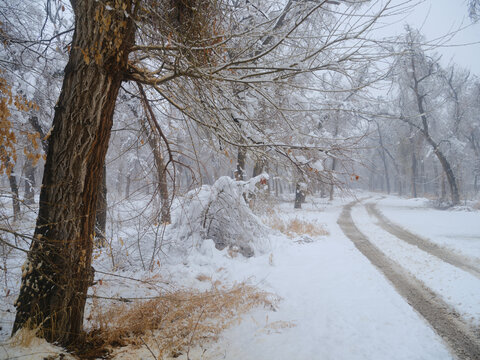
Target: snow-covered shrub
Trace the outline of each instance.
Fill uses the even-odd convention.
[[[246,181],[236,181],[228,177],[221,177],[211,186],[204,185],[199,189],[189,192],[186,196],[183,204],[174,214],[174,219],[171,228],[177,239],[183,246],[190,245],[201,247],[201,242],[207,239],[212,239],[217,249],[222,250],[227,247],[247,257],[252,256],[256,253],[263,253],[268,250],[266,237],[267,229],[249,207],[246,201],[251,195],[258,191],[259,187],[266,182],[268,175],[264,174]]]

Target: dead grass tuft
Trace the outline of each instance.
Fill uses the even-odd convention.
[[[272,228],[278,230],[284,234],[292,238],[302,235],[317,236],[326,236],[330,233],[325,229],[323,225],[315,223],[304,221],[297,218],[285,221],[274,215],[267,218],[265,223]]]
[[[240,322],[241,315],[258,306],[264,306],[273,307],[276,300],[270,294],[259,291],[255,287],[241,283],[230,288],[214,286],[211,290],[204,292],[193,290],[182,290],[147,301],[139,301],[129,304],[121,304],[110,306],[105,310],[99,306],[93,306],[90,316],[92,320],[92,329],[87,336],[87,343],[91,349],[89,354],[83,356],[96,356],[109,348],[130,345],[140,346],[145,343],[141,336],[148,334],[152,334],[158,353],[157,358],[180,353],[193,346],[198,345],[206,341],[216,339],[219,334],[234,323]]]
[[[4,359],[43,359],[45,360],[54,359],[73,360],[78,358],[67,353],[61,348],[47,342],[42,336],[40,329],[31,329],[27,326],[19,330],[6,342],[0,344],[1,349],[0,354],[5,356]]]
[[[15,346],[27,347],[31,346],[34,341],[38,341],[38,329],[31,329],[30,327],[26,326],[24,327],[19,330],[12,336],[10,344],[14,345]]]
[[[211,277],[204,274],[198,274],[196,277],[197,280],[201,282],[212,281],[212,278]]]

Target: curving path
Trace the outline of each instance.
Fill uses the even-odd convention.
[[[351,214],[351,209],[358,201],[354,201],[345,206],[338,220],[338,224],[347,237],[351,240],[360,252],[374,265],[379,269],[392,284],[398,292],[417,312],[421,314],[430,325],[444,340],[449,346],[453,354],[460,359],[480,359],[480,337],[473,332],[466,324],[461,321],[458,315],[453,312],[447,304],[421,282],[407,273],[397,264],[382,253],[354,224]],[[405,233],[398,232],[404,237]]]
[[[470,264],[466,259],[447,250],[431,242],[426,239],[412,233],[387,219],[376,207],[374,203],[366,203],[365,206],[369,214],[377,218],[379,226],[386,231],[398,238],[412,245],[416,246],[420,249],[450,264],[470,273],[475,277],[480,278],[480,267]]]

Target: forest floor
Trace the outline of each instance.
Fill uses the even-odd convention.
[[[141,271],[126,264],[113,275],[106,271],[108,258],[98,257],[95,268],[106,273],[97,272],[97,280],[101,280],[92,291],[104,297],[147,296],[155,291],[155,285],[146,287],[128,279],[140,278],[159,279],[158,287],[177,285],[204,290],[220,284],[247,283],[279,297],[279,301],[270,306],[254,308],[245,313],[213,341],[207,341],[177,355],[177,359],[240,359],[244,360],[341,359],[480,359],[480,212],[469,207],[459,207],[447,210],[435,210],[427,199],[407,199],[359,192],[356,198],[339,199],[332,202],[317,198],[309,198],[301,210],[295,210],[291,202],[278,204],[261,219],[272,228],[268,233],[269,251],[247,258],[225,250],[219,252],[209,240],[180,259],[172,255],[152,271]],[[4,342],[0,349],[0,358],[41,359],[60,351],[39,341],[26,346],[14,345],[7,339],[8,323],[12,321],[12,295],[8,296],[0,314],[4,332]],[[141,339],[143,344],[119,348],[113,353],[114,359],[152,359],[158,353],[153,332]],[[8,286],[14,288],[15,281]]]

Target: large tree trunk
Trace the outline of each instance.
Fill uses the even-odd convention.
[[[87,291],[93,279],[91,260],[98,190],[110,135],[116,98],[127,67],[128,54],[134,41],[135,30],[132,17],[125,15],[132,10],[132,0],[120,0],[117,5],[126,5],[126,11],[110,11],[104,12],[113,18],[109,30],[102,28],[104,21],[96,21],[96,13],[103,13],[103,2],[92,0],[72,1],[75,15],[75,28],[69,61],[65,69],[65,76],[60,96],[55,109],[52,132],[50,137],[40,197],[39,212],[34,237],[25,266],[19,296],[15,304],[17,309],[13,332],[24,326],[39,328],[38,334],[50,341],[65,345],[73,343],[81,332]]]

